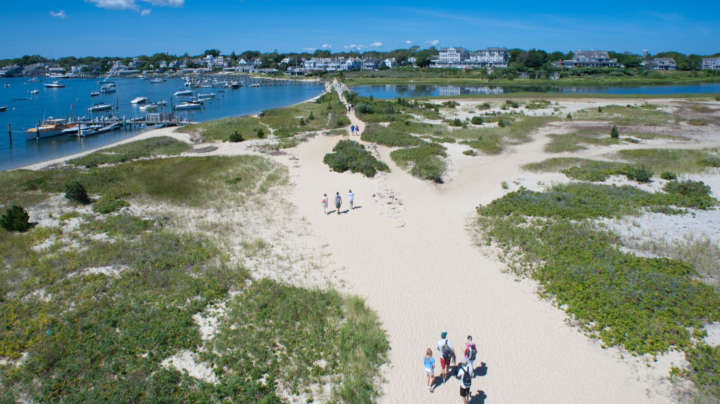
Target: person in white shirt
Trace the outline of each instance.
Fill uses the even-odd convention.
[[[327,216],[328,203],[328,199],[327,194],[324,194],[322,200],[322,206],[324,210],[324,212]]]
[[[473,369],[467,361],[463,360],[460,364],[457,374],[457,377],[459,381],[460,390],[460,394],[463,404],[467,404],[471,399],[471,387],[473,375]]]
[[[351,189],[350,191],[349,189],[348,195],[348,199],[350,207],[350,211],[354,209],[354,194]]]

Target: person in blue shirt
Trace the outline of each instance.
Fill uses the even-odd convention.
[[[423,357],[424,369],[427,381],[427,385],[430,392],[433,392],[433,386],[434,372],[435,360],[432,355],[432,351],[431,348],[427,348],[425,357]]]

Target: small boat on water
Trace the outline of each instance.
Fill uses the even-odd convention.
[[[174,93],[174,96],[191,96],[193,95],[193,91],[191,90],[179,90]]]
[[[241,87],[243,85],[237,81],[233,81],[230,83],[230,87],[233,89],[237,89]]]
[[[130,101],[131,104],[143,104],[147,102],[147,98],[145,97],[137,97]]]
[[[112,105],[101,103],[99,103],[94,105],[89,108],[88,109],[89,112],[101,112],[110,110],[113,108]]]
[[[193,102],[183,102],[183,103],[176,105],[175,108],[176,111],[189,110],[197,110],[201,108],[201,104]]]
[[[260,84],[258,83],[252,83],[248,86],[250,87],[254,87],[255,88],[260,87]]]
[[[95,125],[81,126],[78,131],[78,136],[84,137],[87,136],[103,133],[119,129],[123,126],[121,122],[114,122],[108,124],[104,126],[100,125]]]
[[[58,81],[54,81],[50,83],[46,83],[43,85],[47,88],[63,88],[66,86]]]
[[[0,112],[4,112],[8,110],[8,106],[0,106]]]
[[[31,90],[30,93],[31,95],[35,95],[39,94],[39,90],[35,89]]]
[[[151,84],[156,84],[163,83],[164,81],[163,79],[159,78],[155,78],[151,80],[150,81]]]
[[[157,102],[157,105],[161,106],[165,106],[169,103],[165,100],[161,100]]]
[[[205,93],[201,94],[197,94],[198,98],[213,98],[217,95],[214,93]]]
[[[78,124],[74,124],[68,123],[66,119],[55,119],[51,117],[47,119],[40,124],[34,128],[31,128],[26,131],[26,136],[31,139],[34,138],[42,138],[55,136],[62,135],[64,130],[76,125]]]
[[[139,107],[139,110],[142,112],[156,112],[158,109],[159,108],[157,104],[151,104],[153,103],[145,105]]]
[[[92,97],[95,97],[100,96],[100,92],[98,91],[94,91],[90,93],[91,98]]]
[[[104,94],[112,93],[116,92],[116,87],[114,83],[109,83],[103,85],[100,90],[101,93],[106,93]]]

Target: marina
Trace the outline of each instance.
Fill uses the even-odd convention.
[[[162,79],[158,82],[134,78],[92,79],[65,79],[59,82],[63,87],[45,87],[46,82],[25,78],[0,78],[0,126],[7,130],[0,138],[0,169],[9,169],[78,152],[91,147],[97,147],[130,137],[148,129],[256,113],[267,109],[286,106],[314,97],[322,91],[321,84],[273,80],[252,91],[243,88],[248,86],[243,84],[232,90],[231,82],[249,83],[249,78],[236,76],[231,79],[190,80],[191,88],[184,88],[185,80],[181,78]],[[200,86],[204,83],[212,85],[200,91],[196,98],[192,85]],[[172,96],[180,89],[186,92],[184,96]],[[144,97],[144,103],[131,101]],[[48,123],[52,119],[57,121]]]

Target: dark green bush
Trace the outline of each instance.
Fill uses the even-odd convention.
[[[643,183],[650,183],[653,173],[647,167],[640,165],[642,166],[632,166],[626,167],[623,171],[625,175],[626,175],[628,179]]]
[[[483,124],[483,120],[482,118],[478,116],[474,116],[471,120],[471,123],[475,125],[479,125]]]
[[[663,189],[669,194],[675,196],[679,201],[675,203],[690,207],[704,209],[714,206],[717,202],[711,195],[711,188],[701,181],[688,180],[679,182],[675,181],[667,183]]]
[[[258,128],[256,132],[257,137],[260,139],[266,138],[265,137],[265,133],[263,129],[262,128]]]
[[[376,159],[362,144],[349,140],[342,140],[333,148],[333,152],[325,155],[323,161],[336,172],[344,172],[349,170],[352,172],[359,172],[368,177],[374,177],[377,171],[389,171],[388,165]]]
[[[512,100],[506,100],[505,104],[512,108],[518,108],[520,106],[519,103],[516,102]]]
[[[299,123],[300,126],[305,126],[306,124],[306,123],[304,118],[300,118]]]
[[[243,137],[239,132],[235,131],[229,137],[229,141],[232,142],[241,142],[245,140]]]
[[[455,108],[460,105],[458,104],[460,103],[451,100],[449,101],[443,102],[442,105],[449,108]]]
[[[507,121],[503,118],[501,118],[498,122],[498,126],[502,128],[503,128],[509,125],[509,122]]]
[[[486,102],[478,106],[477,109],[480,110],[487,110],[491,108],[491,107],[490,103]]]
[[[89,204],[90,200],[87,193],[85,187],[79,182],[75,180],[65,185],[65,197],[70,200],[78,202],[84,204]]]
[[[616,126],[614,124],[613,126],[610,134],[612,139],[618,139],[619,137],[619,132]]]
[[[671,172],[667,171],[662,173],[661,173],[660,177],[665,180],[672,181],[677,179],[677,175]]]
[[[129,203],[121,199],[114,195],[108,195],[102,197],[97,201],[93,205],[93,211],[102,214],[106,214],[114,212],[119,210],[124,207],[129,206]]]
[[[23,207],[14,205],[7,209],[5,213],[0,219],[0,225],[8,231],[26,232],[31,226],[28,214]]]
[[[566,117],[568,120],[572,120],[573,118],[573,117],[571,113],[568,113]]]
[[[463,126],[463,122],[459,119],[457,118],[450,122],[451,127],[452,126],[459,127]]]
[[[310,121],[314,120],[315,118],[313,113],[311,110],[310,114],[309,114],[307,119]]]

